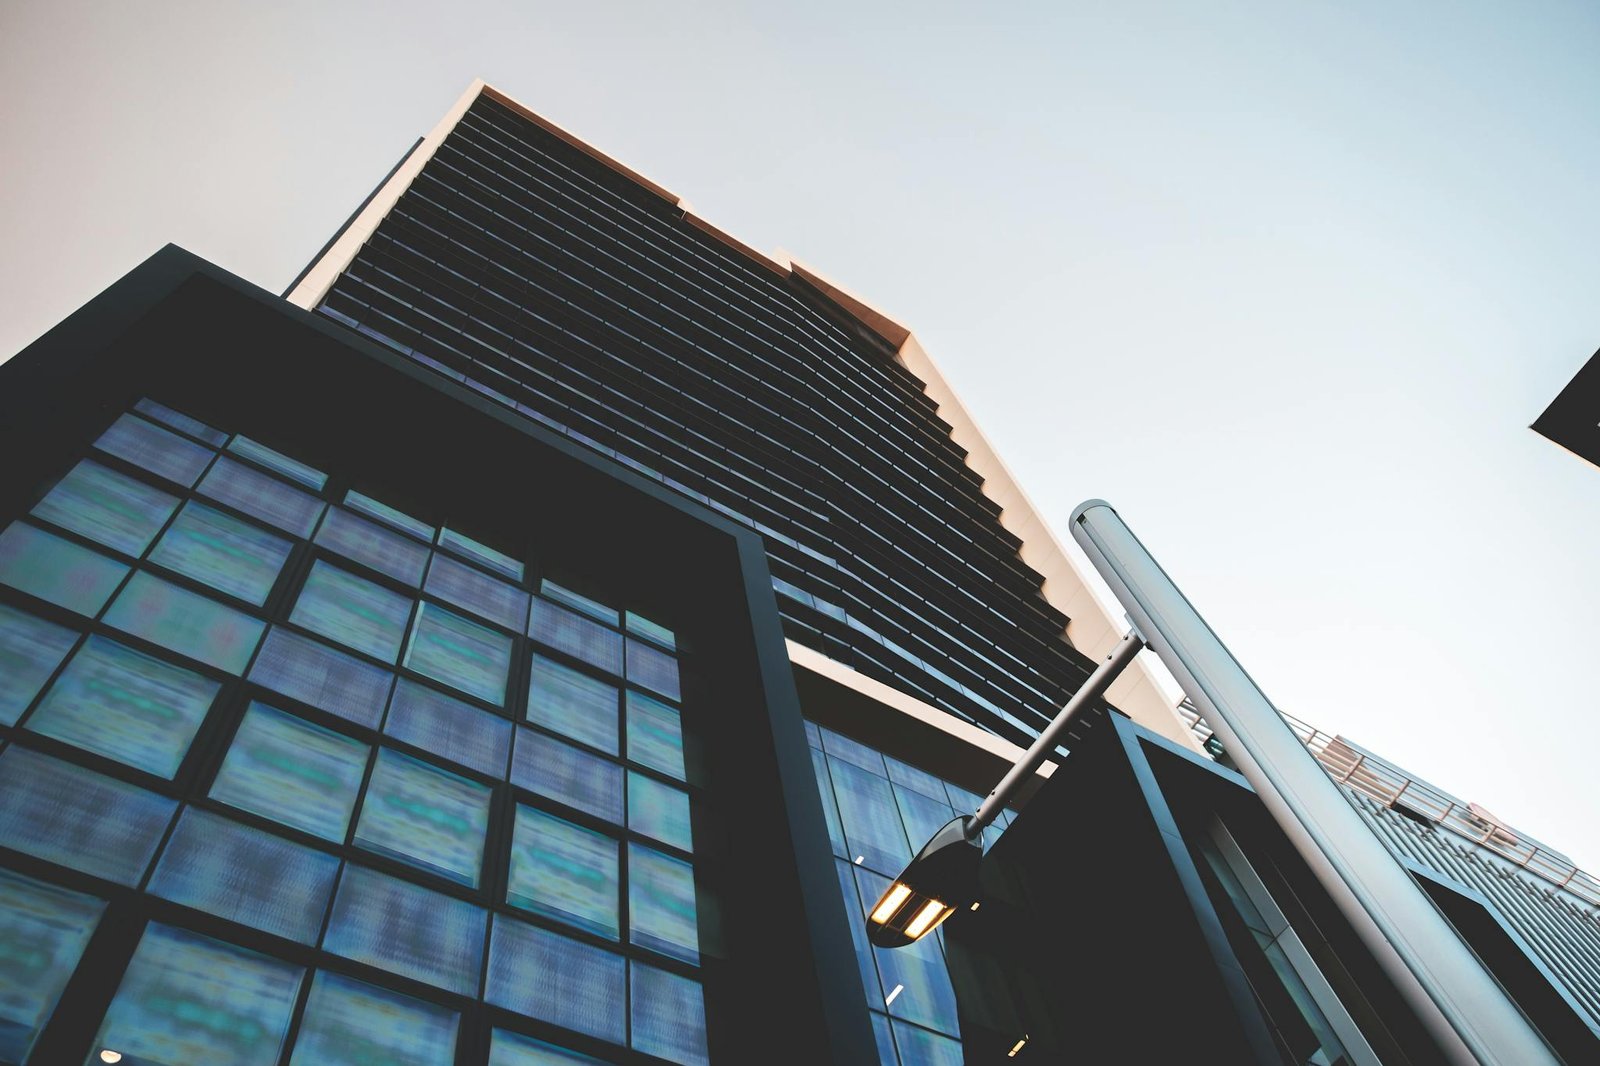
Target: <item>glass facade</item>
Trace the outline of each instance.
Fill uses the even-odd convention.
[[[136,1063],[383,1063],[708,1062],[694,824],[701,787],[686,774],[680,665],[690,658],[679,635],[616,602],[577,612],[541,574],[541,563],[351,490],[348,472],[309,464],[289,446],[229,435],[166,405],[145,400],[119,416],[23,515],[0,530],[0,963],[0,1063],[27,1063],[52,1016],[77,995],[72,975],[88,968],[115,981],[93,1045]],[[120,947],[90,938],[109,909],[134,935]]]

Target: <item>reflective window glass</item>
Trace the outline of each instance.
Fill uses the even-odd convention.
[[[344,503],[347,507],[377,519],[394,528],[431,543],[434,537],[434,528],[401,511],[359,492],[351,491],[346,494]]]
[[[469,996],[477,995],[485,929],[485,911],[469,903],[348,863],[340,882],[324,946],[329,951],[446,990]]]
[[[536,654],[532,656],[527,714],[529,721],[578,740],[611,754],[618,754],[618,688]]]
[[[494,918],[485,997],[491,1004],[619,1044],[624,1040],[625,964],[621,956],[497,914]]]
[[[545,596],[565,604],[577,610],[614,626],[619,623],[619,612],[615,609],[588,597],[579,594],[546,579],[541,581],[540,592]]]
[[[199,484],[199,492],[300,538],[309,537],[323,508],[323,503],[311,494],[222,455]]]
[[[166,778],[174,776],[219,688],[220,684],[99,636],[91,636],[53,685],[28,722],[28,729]]]
[[[450,550],[493,571],[520,582],[524,574],[523,564],[512,557],[447,527],[440,529],[439,545]]]
[[[290,1066],[450,1066],[454,1061],[459,1016],[453,1011],[334,973],[320,972],[314,978]]]
[[[684,850],[691,849],[690,805],[687,793],[635,772],[628,771],[628,822],[629,828]]]
[[[625,616],[625,624],[629,632],[653,641],[669,649],[675,649],[675,636],[673,631],[632,611],[626,611]]]
[[[369,748],[363,743],[259,703],[250,704],[210,791],[213,798],[333,842],[343,842],[367,763]]]
[[[207,664],[237,675],[245,671],[266,624],[237,610],[140,571],[133,576],[105,614],[105,621],[110,625]]]
[[[392,663],[398,655],[413,602],[407,597],[331,565],[324,560],[316,560],[290,616],[291,621],[347,646]]]
[[[540,795],[620,825],[624,818],[623,771],[620,766],[555,739],[525,728],[518,728],[511,775],[513,783]]]
[[[887,776],[883,756],[874,749],[829,730],[820,729],[823,750],[836,759],[841,759],[880,777]]]
[[[708,1060],[703,989],[697,981],[636,962],[630,966],[631,1042],[634,1049],[686,1066],[706,1066]]]
[[[489,788],[395,751],[383,749],[379,755],[366,792],[354,840],[359,845],[471,887],[478,887],[490,794]]]
[[[131,414],[124,414],[95,442],[95,447],[188,488],[194,485],[214,454],[211,450]]]
[[[512,644],[509,637],[431,603],[425,603],[419,608],[404,662],[407,667],[470,694],[498,705],[504,704]]]
[[[293,545],[290,541],[197,502],[189,501],[159,541],[149,557],[154,562],[184,574],[211,587],[259,606],[264,603]]]
[[[520,632],[527,617],[529,596],[525,591],[441,554],[435,554],[427,574],[426,591],[438,597],[511,630]]]
[[[556,1046],[521,1034],[495,1028],[493,1032],[488,1066],[603,1066],[601,1060]]]
[[[177,498],[86,458],[67,474],[33,510],[31,514],[134,557],[141,555],[176,508]]]
[[[503,777],[506,772],[513,727],[510,721],[408,679],[401,679],[397,684],[383,730],[389,735],[451,761],[497,777]]]
[[[85,615],[97,614],[130,569],[101,554],[29,525],[14,523],[0,534],[0,581],[43,600]]]
[[[883,1014],[873,1011],[869,1013],[873,1026],[880,1066],[899,1066],[899,1060],[895,1047],[889,1019]]]
[[[79,634],[0,603],[0,725],[14,724],[69,651]]]
[[[831,781],[827,768],[826,756],[818,749],[812,748],[809,753],[811,757],[813,769],[818,785],[831,847],[835,856],[854,858],[846,855],[847,847],[838,813]]]
[[[320,491],[326,483],[328,475],[242,435],[237,435],[227,444],[227,450],[250,459],[287,478],[305,485],[314,491]]]
[[[627,642],[627,678],[632,683],[673,700],[681,699],[680,677],[677,660],[671,655],[638,640],[630,638]]]
[[[693,869],[688,863],[634,843],[629,843],[628,887],[630,923],[630,939],[634,943],[694,964],[699,962],[698,922]]]
[[[268,635],[249,675],[251,680],[270,689],[359,724],[375,728],[382,714],[393,675],[388,671],[286,630],[274,627]]]
[[[315,943],[332,890],[339,859],[191,806],[183,812],[151,879],[149,891],[166,899],[305,944]]]
[[[849,857],[861,856],[866,867],[888,873],[898,873],[910,859],[911,855],[890,784],[886,778],[873,775],[848,762],[829,756],[827,760],[839,813],[848,845]]]
[[[574,612],[543,599],[534,599],[529,617],[528,633],[535,641],[570,655],[614,675],[621,675],[623,640],[622,635]]]
[[[327,512],[315,538],[316,543],[382,573],[413,586],[420,584],[429,553],[427,548],[378,524],[338,507],[331,507]]]
[[[136,885],[150,862],[175,809],[175,802],[136,787],[12,744],[0,756],[0,839],[9,848],[125,885]]]
[[[619,845],[615,839],[519,804],[516,814],[506,902],[603,936],[618,937]]]
[[[231,1066],[274,1066],[281,1050],[303,973],[301,967],[190,932],[152,923],[145,930],[92,1046],[117,1052],[123,1061],[139,1064],[227,1063]]]
[[[135,410],[184,433],[217,447],[225,443],[227,435],[189,416],[146,398],[135,403]]]
[[[626,696],[627,712],[627,756],[629,760],[682,780],[685,776],[683,737],[680,715],[677,709],[637,692],[629,691]]]
[[[966,1062],[962,1045],[959,1041],[897,1020],[893,1022],[893,1029],[902,1062],[908,1066],[962,1066]]]
[[[883,760],[887,768],[889,778],[896,784],[943,803],[948,803],[944,782],[931,774],[885,755]]]
[[[104,901],[0,869],[0,1004],[0,1062],[19,1063],[27,1061],[34,1042],[49,1018],[105,908]]]

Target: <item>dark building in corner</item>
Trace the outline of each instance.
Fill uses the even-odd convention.
[[[0,1063],[493,1064],[1148,1062],[1431,1063],[1440,1059],[1239,776],[1205,755],[1204,730],[1141,664],[1073,738],[1073,755],[991,830],[982,909],[897,952],[867,946],[862,913],[919,844],[955,813],[966,813],[1120,633],[907,329],[802,266],[765,257],[716,230],[669,193],[479,83],[410,154],[281,299],[169,247],[1,368],[0,567],[0,946]],[[1343,741],[1303,728],[1302,737],[1563,1056],[1583,1063],[1600,1044],[1600,885],[1556,854]]]

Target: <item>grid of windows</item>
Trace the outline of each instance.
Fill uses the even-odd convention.
[[[560,1047],[580,1034],[616,1045],[605,1060],[707,1062],[692,812],[701,795],[685,768],[678,638],[661,623],[557,589],[511,553],[409,516],[262,442],[225,434],[163,405],[141,400],[25,515],[0,532],[0,941],[30,948],[0,953],[0,1061],[27,1062],[116,884],[179,907],[144,926],[95,1040],[133,1062],[454,1063],[464,1011],[488,1012],[490,1062],[599,1061]],[[49,882],[58,868],[106,885],[99,896]],[[83,964],[121,967],[126,956]]]

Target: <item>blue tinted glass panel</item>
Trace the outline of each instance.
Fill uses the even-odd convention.
[[[845,905],[846,913],[859,972],[869,1005],[881,1006],[885,994],[880,984],[872,947],[868,941],[865,925],[868,904],[863,904],[858,895],[853,866],[844,861],[837,861],[836,872]]]
[[[588,597],[579,594],[547,580],[542,580],[539,591],[544,595],[567,605],[590,616],[615,626],[619,623],[619,612],[615,609]]]
[[[392,663],[399,653],[412,602],[409,598],[333,566],[323,560],[317,560],[296,602],[289,620],[347,646]]]
[[[632,1045],[637,1050],[686,1066],[704,1066],[708,1063],[703,990],[698,982],[635,962],[630,970]]]
[[[309,537],[323,508],[322,502],[305,491],[286,484],[278,479],[223,456],[219,458],[200,483],[199,492],[301,538]]]
[[[91,636],[59,677],[28,722],[28,729],[170,779],[176,772],[219,688],[220,684],[98,636]]]
[[[135,884],[148,866],[176,806],[172,800],[12,744],[0,756],[0,839],[7,847],[125,885]]]
[[[810,753],[814,774],[817,780],[832,852],[838,857],[854,858],[846,854],[847,847],[834,796],[831,779],[828,773],[825,755],[819,749],[811,748]]]
[[[130,414],[124,414],[97,440],[95,447],[188,488],[193,486],[214,454],[211,450]]]
[[[947,795],[944,783],[938,778],[924,771],[892,758],[885,756],[884,761],[887,768],[889,778],[898,786],[902,786],[941,803],[947,803]]]
[[[870,1012],[879,1059],[880,1066],[899,1066],[899,1059],[894,1044],[889,1020],[885,1015],[875,1012]]]
[[[960,1042],[899,1021],[894,1021],[893,1028],[903,1066],[962,1066],[965,1061],[963,1048]]]
[[[270,632],[250,673],[251,680],[272,690],[362,725],[376,728],[383,711],[392,676],[389,672],[299,635],[277,628]]]
[[[450,1066],[454,1061],[459,1016],[455,1012],[394,992],[328,972],[320,972],[315,976],[290,1066]]]
[[[354,840],[359,845],[471,887],[478,886],[490,795],[489,788],[395,751],[381,749],[366,793]]]
[[[625,625],[629,632],[643,637],[670,649],[675,649],[675,636],[673,631],[634,612],[628,610],[625,614]]]
[[[445,527],[440,530],[439,545],[448,549],[493,571],[520,582],[524,574],[523,564],[510,556],[449,528]]]
[[[886,1002],[878,1006],[894,1017],[953,1034],[958,1032],[956,1000],[942,953],[940,936],[929,936],[899,949],[873,949]],[[888,878],[854,866],[860,897],[870,907],[892,883]]]
[[[308,945],[315,942],[332,890],[339,859],[202,810],[185,809],[151,879],[149,892],[184,905]]]
[[[507,720],[409,680],[401,679],[397,684],[384,730],[389,735],[451,761],[496,777],[505,776],[511,744],[512,724]]]
[[[895,785],[893,789],[908,839],[913,848],[919,848],[952,819],[956,816],[956,812],[946,804],[925,796],[908,788]]]
[[[601,1060],[505,1030],[494,1029],[488,1066],[603,1066]]]
[[[197,502],[189,501],[152,551],[150,560],[256,605],[264,603],[290,551],[292,542]]]
[[[151,923],[143,935],[92,1046],[114,1049],[135,1066],[226,1063],[230,1066],[272,1066],[278,1061],[303,973],[301,967],[182,930]]]
[[[698,923],[693,869],[688,863],[637,844],[629,843],[629,884],[630,938],[634,943],[691,963],[698,963]]]
[[[820,731],[816,725],[808,720],[803,723],[807,739],[808,745],[817,749],[821,749],[821,736]]]
[[[148,399],[142,399],[135,404],[135,410],[169,426],[219,448],[226,441],[227,435],[191,417]]]
[[[687,793],[630,770],[628,774],[628,822],[629,828],[681,849],[691,850],[690,806]]]
[[[829,730],[821,729],[821,733],[823,750],[836,759],[841,759],[881,777],[887,776],[883,756],[874,749]]]
[[[527,715],[529,721],[578,740],[611,754],[618,754],[618,688],[538,655],[533,655]]]
[[[13,725],[63,659],[79,635],[61,626],[36,618],[22,611],[0,604],[0,725]]]
[[[619,845],[616,840],[528,807],[517,806],[507,897],[508,903],[612,939],[618,937]]]
[[[563,652],[615,675],[621,675],[623,635],[544,599],[535,599],[528,619],[528,634],[539,643]]]
[[[108,624],[209,665],[238,675],[243,672],[260,640],[266,624],[234,609],[142,572],[134,575],[107,611],[104,619]]]
[[[681,699],[680,677],[677,660],[671,655],[643,642],[629,638],[627,642],[627,677],[630,682],[675,701]]]
[[[256,702],[247,710],[209,794],[216,799],[331,841],[343,842],[367,762],[368,746],[360,742]]]
[[[26,1062],[34,1041],[52,1013],[104,909],[103,901],[0,869],[0,977],[0,1063]]]
[[[623,772],[620,766],[532,730],[518,728],[512,772],[513,783],[540,795],[617,824],[622,824],[624,815]]]
[[[340,883],[324,945],[327,950],[430,985],[468,996],[477,994],[485,928],[485,913],[476,906],[362,867],[347,865]]]
[[[101,609],[127,573],[129,568],[93,551],[28,525],[14,523],[0,534],[0,581],[49,602],[84,615],[94,615]]]
[[[428,571],[426,590],[436,596],[514,631],[521,632],[527,617],[529,596],[525,591],[441,554],[436,554]]]
[[[351,491],[347,493],[344,501],[347,507],[377,519],[394,528],[431,543],[434,537],[434,528],[397,509],[358,492]]]
[[[625,964],[620,956],[496,914],[489,958],[486,1000],[501,1007],[619,1044],[624,1040]]]
[[[250,459],[292,480],[305,485],[315,491],[320,491],[326,483],[328,475],[242,435],[237,435],[228,443],[227,449],[236,454]]]
[[[512,645],[511,638],[431,603],[423,603],[419,609],[404,662],[407,667],[470,694],[498,705],[504,704]]]
[[[89,460],[83,460],[32,510],[32,514],[102,544],[133,556],[141,555],[176,508],[177,498]]]
[[[684,752],[681,719],[677,709],[637,692],[629,691],[627,695],[627,759],[681,780],[685,778]]]
[[[427,548],[382,526],[335,506],[329,509],[315,537],[316,543],[389,576],[413,586],[420,583],[429,553]]]
[[[890,784],[886,778],[876,776],[830,755],[827,760],[850,859],[861,856],[866,867],[888,873],[898,873],[910,859],[911,855]]]

